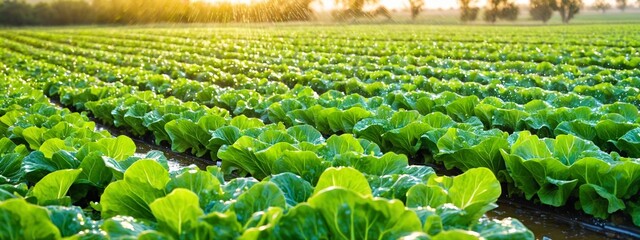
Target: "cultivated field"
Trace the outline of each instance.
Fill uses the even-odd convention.
[[[499,198],[563,212],[568,210],[584,221],[625,228],[626,233],[615,237],[639,237],[640,213],[640,25],[632,24],[520,27],[498,26],[429,26],[388,24],[382,25],[330,26],[151,27],[19,29],[0,30],[0,222],[0,239],[49,239],[73,236],[80,238],[234,239],[532,239],[550,234],[544,228],[533,231],[516,219],[490,217]],[[176,162],[172,154],[179,153],[191,160]]]

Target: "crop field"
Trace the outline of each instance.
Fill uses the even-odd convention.
[[[640,238],[640,24],[623,24],[523,27],[479,26],[362,25],[358,26],[280,26],[267,25],[199,27],[25,28],[0,30],[0,239],[272,239],[534,239],[549,236],[545,229],[532,231],[523,214],[505,218],[495,214],[501,199],[562,213],[568,219],[624,228],[625,233],[614,238]],[[184,156],[187,160],[178,161],[171,156]]]

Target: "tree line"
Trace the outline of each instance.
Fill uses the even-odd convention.
[[[201,1],[179,0],[59,0],[34,4],[29,4],[23,0],[0,0],[0,25],[20,26],[25,25],[120,24],[175,23],[250,22],[267,22],[308,21],[313,19],[314,14],[311,6],[316,0],[271,0],[257,1],[251,4],[218,3],[214,4]],[[513,0],[489,0],[482,10],[478,5],[476,0],[458,0],[460,8],[460,21],[468,22],[477,20],[481,11],[485,21],[493,23],[499,20],[513,21],[517,19],[520,10]],[[545,22],[549,20],[554,12],[558,12],[563,22],[568,23],[583,7],[582,0],[530,0],[529,12],[533,19]],[[343,18],[373,17],[384,13],[388,15],[383,7],[379,8],[374,12],[365,12],[364,8],[366,4],[376,4],[380,0],[333,0],[341,7],[334,16],[339,16]],[[423,0],[402,0],[407,2],[409,10],[413,19],[417,17],[428,3]],[[623,10],[629,6],[628,0],[617,0],[618,7]],[[599,9],[612,7],[597,0],[595,7]]]

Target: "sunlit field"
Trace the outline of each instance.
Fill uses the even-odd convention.
[[[640,12],[637,8],[596,10],[583,8],[563,18],[549,5],[545,10],[553,15],[530,14],[521,6],[529,1],[504,2],[492,20],[483,13],[470,20],[461,16],[478,10],[420,8],[396,7],[388,1],[348,8],[325,4],[326,11],[309,10],[311,0],[302,5],[274,1],[249,5],[165,1],[172,10],[160,7],[143,11],[132,6],[141,2],[62,2],[33,5],[0,0],[0,13],[13,8],[12,15],[0,15],[0,63],[0,239],[538,239],[640,239]],[[74,7],[65,18],[32,12],[66,4]],[[89,16],[70,14],[80,9],[93,13]]]

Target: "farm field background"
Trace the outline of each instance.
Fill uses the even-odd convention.
[[[0,180],[0,216],[6,227],[0,230],[0,239],[72,237],[77,238],[242,239],[522,239],[571,237],[569,232],[552,233],[539,226],[534,231],[515,218],[502,218],[496,204],[499,198],[570,214],[569,218],[623,230],[616,232],[586,233],[590,237],[632,238],[640,236],[640,128],[638,107],[640,103],[640,25],[632,24],[521,27],[507,26],[430,26],[387,24],[347,26],[320,26],[154,27],[23,28],[0,30]],[[178,163],[175,153],[188,158]]]

